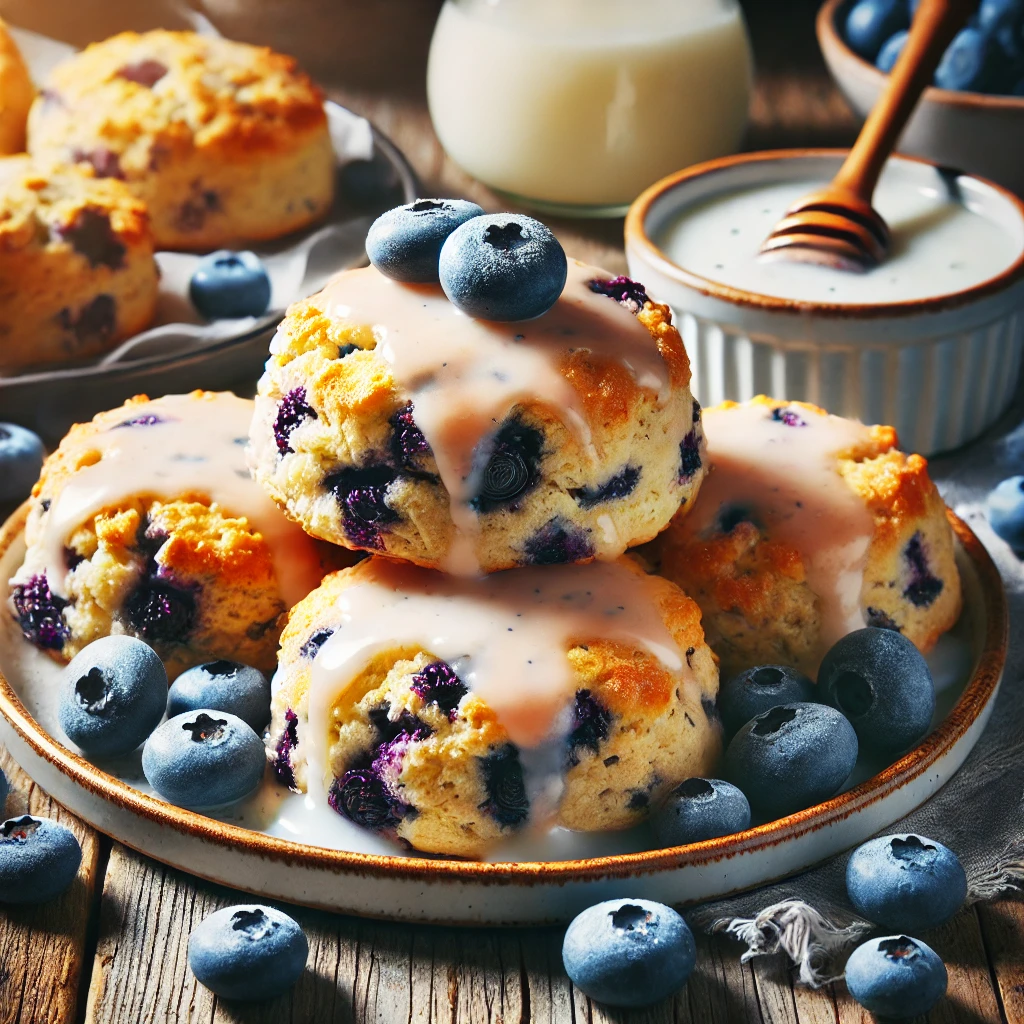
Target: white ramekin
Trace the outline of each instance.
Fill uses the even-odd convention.
[[[960,174],[914,158],[895,157],[901,172],[920,178],[925,187],[957,191],[973,208],[1003,225],[1016,241],[1021,256],[1001,274],[968,289],[919,300],[884,304],[842,305],[781,299],[732,288],[690,272],[672,262],[656,243],[665,225],[683,208],[733,190],[790,180],[831,179],[846,153],[802,150],[738,155],[696,166],[657,182],[635,201],[625,221],[626,253],[631,276],[642,282],[652,298],[671,305],[692,362],[694,394],[706,406],[728,399],[742,402],[758,394],[816,403],[837,414],[896,427],[903,449],[928,454],[954,448],[976,437],[1007,408],[1016,390],[1024,345],[1024,203],[1008,191],[983,179]]]

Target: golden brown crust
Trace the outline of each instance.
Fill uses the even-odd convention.
[[[24,60],[8,30],[7,25],[0,18],[0,155],[19,153],[25,150],[27,117],[35,95],[35,88]]]

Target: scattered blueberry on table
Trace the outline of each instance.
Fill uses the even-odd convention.
[[[796,669],[781,665],[764,665],[748,669],[733,676],[722,685],[718,698],[719,710],[728,733],[733,734],[754,717],[780,704],[795,703],[812,703],[816,701],[816,688],[812,680]]]
[[[146,778],[157,792],[170,802],[188,808],[201,809],[234,803],[253,792],[262,779],[266,761],[263,743],[251,727],[236,715],[211,709],[203,709],[175,716],[156,729],[145,743],[142,764]]]
[[[696,947],[691,931],[681,916],[668,906],[647,900],[618,899],[600,903],[585,910],[571,922],[564,938],[562,953],[564,967],[570,979],[588,997],[611,1006],[642,1007],[655,1003],[677,991],[687,982],[696,962]]]
[[[475,203],[463,200],[445,199],[421,199],[412,203],[389,210],[375,220],[367,234],[366,251],[372,265],[387,277],[407,283],[439,283],[439,253],[448,236],[463,223],[485,212]]]
[[[961,863],[954,853],[941,843],[916,834],[900,834],[873,839],[857,848],[847,862],[846,887],[852,904],[862,916],[886,929],[901,927],[913,931],[923,931],[943,924],[957,913],[967,895],[967,878]]]
[[[532,218],[510,213],[500,213],[475,217],[465,222],[448,237],[441,250],[439,265],[440,283],[449,300],[459,309],[471,316],[491,321],[516,321],[533,319],[548,311],[561,295],[567,276],[567,260],[561,244],[544,224]]]
[[[256,254],[250,251],[238,252],[219,250],[201,258],[191,278],[189,289],[190,298],[197,311],[207,320],[230,319],[263,315],[269,306],[271,295],[271,282],[262,262]]]
[[[1024,95],[1024,0],[982,0],[979,11],[950,43],[935,73],[934,84],[943,89],[1007,95]],[[849,47],[885,73],[890,73],[903,49],[912,16],[917,12],[918,0],[859,0],[850,10],[840,29]]]
[[[759,715],[743,726],[729,744],[725,756],[725,777],[743,791],[754,810],[769,820],[780,818],[830,798],[842,788],[855,767],[858,753],[857,734],[842,713],[825,705],[809,703],[790,703],[781,705]]]
[[[271,999],[284,993],[294,985],[302,974],[308,957],[308,942],[301,928],[291,917],[274,907],[259,905],[239,905],[222,909],[205,918],[192,932],[188,944],[188,960],[190,968],[199,982],[222,998],[251,1001]]]
[[[1000,482],[989,494],[986,503],[989,521],[993,531],[1009,544],[1018,554],[1024,554],[1024,476],[1014,476]]]
[[[658,841],[662,847],[685,845],[736,833],[749,827],[751,819],[750,805],[745,796],[737,787],[723,780],[713,779],[690,778],[673,789],[665,800],[651,815],[651,826]]]
[[[172,684],[166,696],[168,717],[206,709],[229,712],[246,722],[257,733],[261,732],[270,719],[271,688],[266,676],[257,669],[230,660],[218,660],[195,666],[179,675]]]
[[[928,1011],[947,990],[947,973],[943,962],[933,950],[923,942],[905,935],[869,939],[851,954],[846,966],[845,978],[849,992],[864,1008],[882,1018],[913,1018]]]
[[[9,423],[0,423],[0,502],[20,501],[27,497],[40,474],[45,454],[42,440],[31,430]]]
[[[4,821],[0,826],[0,903],[14,903],[21,904],[45,902],[58,896],[68,888],[76,876],[82,856],[79,842],[71,831],[58,823],[27,814]]]
[[[911,747],[928,733],[935,706],[934,684],[926,660],[911,641],[894,630],[866,627],[842,637],[825,655],[818,672],[818,686],[822,699],[843,713],[852,724],[862,745],[890,754],[898,753]]]
[[[163,663],[150,646],[134,637],[113,634],[90,643],[63,669],[58,710],[60,724],[67,737],[89,756],[114,757],[129,753],[143,743],[163,717],[167,699],[167,677]]]

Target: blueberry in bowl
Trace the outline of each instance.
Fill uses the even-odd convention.
[[[439,260],[442,247],[453,231],[467,221],[485,213],[477,203],[454,199],[419,199],[412,203],[391,209],[379,216],[370,227],[366,241],[366,251],[372,265],[392,279],[408,283],[437,283],[439,279]]]
[[[146,778],[156,791],[170,802],[186,808],[201,809],[236,803],[255,790],[263,776],[266,759],[262,741],[249,725],[235,715],[210,708],[177,715],[164,723],[149,737],[143,750],[142,765]]]
[[[724,762],[726,778],[744,792],[754,810],[767,819],[780,818],[818,803],[836,794],[847,781],[856,763],[858,752],[857,734],[842,714],[828,706],[808,703],[790,703],[775,707],[754,718],[740,729],[727,748]]]
[[[956,914],[966,898],[968,885],[965,872],[957,856],[941,843],[916,834],[898,834],[873,839],[857,848],[848,861],[846,873],[846,889],[852,904],[862,916],[886,929],[901,927],[914,931],[922,931],[940,926]]]
[[[874,60],[888,39],[896,33],[909,27],[910,15],[906,0],[859,0],[849,11],[845,19],[844,30],[846,40],[852,49],[865,59]]]
[[[168,717],[174,717],[180,714],[205,709],[230,712],[243,720],[259,734],[269,721],[271,692],[268,678],[257,669],[224,658],[195,666],[178,676],[168,691],[166,700]]]
[[[931,674],[926,661],[915,645],[900,633],[890,629],[866,627],[842,637],[827,653],[819,669],[818,686],[822,699],[840,711],[849,719],[863,745],[887,754],[896,754],[913,746],[928,733],[935,707],[935,693]]]
[[[535,219],[510,213],[476,216],[457,228],[446,240],[441,250],[439,264],[440,283],[450,301],[469,316],[491,321],[516,321],[533,319],[548,311],[559,298],[567,280],[567,259],[562,247],[549,228]]]
[[[58,896],[70,886],[77,873],[82,854],[78,840],[68,828],[56,822],[26,814],[4,821],[0,826],[0,903],[24,904],[45,902]]]
[[[925,1013],[945,994],[948,978],[943,962],[929,945],[902,933],[868,940],[855,949],[847,962],[845,976],[848,991],[865,1009],[881,1018],[911,1019]]]
[[[163,716],[167,701],[167,676],[162,662],[150,646],[139,639],[124,635],[113,635],[96,640],[84,648],[63,671],[58,713],[61,726],[67,737],[89,756],[115,757],[127,754],[141,745],[157,726]]]
[[[191,933],[188,945],[189,967],[199,982],[223,999],[251,1001],[272,999],[290,989],[303,973],[308,957],[308,942],[301,928],[293,918],[274,907],[262,905],[237,905],[221,909],[205,918]]]
[[[225,250],[219,250],[201,258],[192,276],[189,287],[191,301],[199,313],[208,320],[227,319],[262,316],[267,310],[271,297],[271,282],[263,263],[256,254],[250,251],[236,252]]]
[[[733,734],[754,717],[778,705],[796,702],[811,703],[816,701],[816,689],[812,680],[799,670],[783,665],[763,665],[747,669],[731,677],[722,685],[718,697],[718,706],[727,732]]]
[[[742,831],[750,826],[751,812],[748,800],[737,787],[724,780],[693,778],[680,783],[651,815],[651,827],[662,848],[699,842]]]
[[[639,899],[619,899],[600,903],[585,910],[571,922],[563,940],[562,959],[568,977],[583,993],[598,1002],[617,1007],[644,1007],[655,1003],[682,988],[690,977],[696,963],[696,948],[692,933],[683,918],[670,907],[652,901]]]

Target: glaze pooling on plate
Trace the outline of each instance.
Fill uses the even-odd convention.
[[[563,370],[566,359],[579,348],[587,348],[596,358],[619,362],[629,370],[638,386],[655,392],[660,403],[669,400],[670,374],[654,337],[629,309],[590,287],[590,282],[607,280],[607,272],[570,259],[566,287],[553,309],[533,320],[500,324],[471,318],[451,304],[437,285],[407,285],[388,278],[371,268],[339,275],[323,292],[323,310],[336,321],[371,325],[377,351],[387,363],[399,385],[412,396],[417,424],[434,456],[441,479],[450,496],[450,511],[457,531],[445,567],[449,572],[470,576],[480,569],[473,549],[479,521],[470,499],[477,493],[487,459],[481,457],[481,446],[519,402],[530,400],[560,411],[566,426],[576,434],[593,462],[597,458],[585,409]]]
[[[688,537],[728,527],[728,518],[751,519],[773,537],[794,547],[801,556],[809,585],[820,601],[822,650],[865,623],[860,601],[866,559],[873,532],[873,518],[862,500],[837,471],[837,455],[870,445],[870,430],[860,422],[831,415],[814,415],[798,407],[773,409],[770,405],[750,403],[705,410],[703,416],[711,468],[693,512],[679,526]]]
[[[313,541],[289,521],[252,478],[245,461],[245,446],[254,403],[229,393],[208,393],[201,395],[171,395],[148,403],[140,414],[127,407],[123,421],[98,432],[81,434],[74,446],[82,464],[66,481],[42,522],[44,566],[24,564],[17,577],[23,579],[42,569],[53,594],[66,597],[65,581],[68,570],[65,553],[67,543],[76,530],[106,508],[114,508],[133,496],[148,495],[169,501],[191,495],[202,496],[233,515],[246,517],[264,538],[272,554],[282,596],[289,608],[313,589],[322,577],[321,562]]]
[[[561,714],[575,692],[575,677],[565,652],[575,643],[600,638],[622,641],[644,650],[685,683],[693,681],[693,674],[657,609],[655,590],[659,583],[619,563],[522,568],[477,579],[452,576],[376,557],[364,575],[370,578],[343,592],[335,606],[339,627],[316,653],[309,696],[309,779],[311,787],[325,778],[331,712],[357,674],[377,653],[416,646],[457,669],[460,681],[487,702],[515,745],[534,749],[558,734]]]

